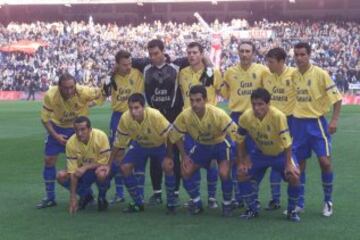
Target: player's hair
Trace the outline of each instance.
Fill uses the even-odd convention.
[[[296,49],[305,48],[308,55],[310,55],[312,50],[311,49],[311,45],[310,47],[309,43],[305,42],[300,42],[296,44],[295,43],[294,49]]]
[[[202,52],[203,54],[204,49],[202,45],[198,42],[192,42],[188,44],[187,47],[188,48],[193,48],[197,47],[201,54]]]
[[[277,60],[278,62],[282,60],[285,61],[287,57],[287,55],[284,49],[279,47],[275,47],[277,48],[270,49],[266,55],[266,58],[272,58]]]
[[[255,53],[256,51],[256,46],[250,41],[243,41],[239,43],[238,46],[238,50],[239,50],[241,45],[246,44],[251,46],[252,48],[252,52]]]
[[[162,41],[158,39],[154,39],[150,41],[149,41],[147,45],[147,47],[148,49],[158,47],[162,52],[164,49],[164,45],[163,41]]]
[[[58,86],[61,86],[61,83],[64,81],[70,80],[74,80],[75,84],[76,82],[75,78],[69,73],[67,72],[63,73],[59,78],[58,82]]]
[[[189,94],[191,95],[200,93],[202,95],[203,99],[206,99],[207,97],[207,92],[206,88],[202,85],[195,85],[191,87],[190,90]]]
[[[123,59],[129,59],[131,57],[131,53],[127,51],[123,50],[121,50],[117,52],[115,56],[115,60],[117,64],[118,63],[119,65],[120,60]]]
[[[263,100],[267,105],[270,102],[271,96],[269,92],[264,88],[258,88],[252,92],[251,96],[251,100],[259,99]]]
[[[132,103],[139,102],[141,106],[143,106],[144,108],[145,104],[145,98],[143,94],[139,93],[135,93],[131,95],[128,99],[128,103]]]
[[[85,116],[79,116],[74,120],[74,124],[78,124],[81,123],[86,122],[86,126],[89,128],[91,128],[91,122],[89,118]]]

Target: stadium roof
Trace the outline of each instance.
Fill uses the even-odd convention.
[[[78,4],[108,4],[135,3],[156,3],[185,2],[194,2],[194,0],[20,0],[22,1],[16,0],[0,0],[0,5],[55,5]],[[245,2],[243,1],[249,2],[254,1],[252,2],[260,1],[264,2],[264,0],[196,0],[196,2],[215,2],[213,1],[220,2]],[[265,0],[269,2],[271,1],[273,2],[275,1],[279,2],[280,1],[285,1],[283,0]]]

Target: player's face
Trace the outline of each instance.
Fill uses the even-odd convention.
[[[132,61],[131,58],[121,58],[119,62],[118,64],[117,62],[117,68],[120,73],[125,75],[130,73],[132,65]]]
[[[144,113],[144,107],[138,102],[130,102],[129,105],[129,110],[133,119],[137,121],[139,121],[143,119]]]
[[[253,110],[256,117],[260,119],[263,119],[267,112],[268,112],[269,106],[266,102],[261,99],[254,99],[251,101]]]
[[[239,47],[239,51],[238,49],[241,64],[248,65],[250,65],[252,63],[253,59],[253,50],[251,45],[247,44],[241,44]]]
[[[157,66],[163,64],[165,59],[164,52],[159,49],[158,47],[153,47],[155,48],[149,48],[148,50],[150,59],[152,64]]]
[[[196,113],[200,113],[204,111],[206,103],[206,99],[204,99],[201,93],[196,93],[198,94],[190,94],[190,102],[192,110]]]
[[[308,66],[310,62],[310,56],[305,48],[294,48],[294,56],[296,64],[299,68],[303,68]]]
[[[62,81],[60,85],[59,86],[59,90],[61,95],[64,99],[68,99],[74,96],[75,94],[76,89],[75,84],[75,80],[73,79],[69,79]]]
[[[203,55],[200,51],[198,47],[194,47],[192,48],[188,48],[187,51],[187,56],[190,66],[197,65],[202,61]]]
[[[267,58],[266,60],[268,68],[269,68],[272,73],[281,71],[283,69],[284,65],[284,61],[280,60],[279,62],[277,59],[273,58]]]
[[[79,140],[84,143],[86,143],[88,142],[90,138],[91,128],[88,127],[86,122],[82,122],[80,123],[75,123],[74,126],[75,132],[78,139]]]

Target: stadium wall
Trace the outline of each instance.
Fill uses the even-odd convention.
[[[309,0],[297,0],[295,4],[285,1],[252,1],[230,2],[218,2],[212,5],[211,1],[207,2],[183,3],[145,3],[141,6],[134,3],[130,4],[94,4],[88,5],[84,4],[68,7],[64,5],[33,5],[29,6],[19,5],[3,5],[0,9],[0,20],[2,24],[6,24],[12,21],[21,22],[32,22],[37,20],[50,22],[55,21],[86,21],[91,14],[95,21],[103,23],[112,22],[116,22],[120,24],[137,24],[146,21],[162,20],[163,21],[177,21],[190,23],[196,21],[193,16],[194,11],[198,11],[206,21],[212,21],[217,18],[221,21],[228,21],[234,18],[246,18],[250,21],[265,18],[273,20],[286,17],[291,18],[308,17],[312,18],[337,17],[356,19],[360,19],[360,1],[356,0],[321,0],[317,1]]]

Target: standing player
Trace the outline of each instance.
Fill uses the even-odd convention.
[[[202,85],[206,87],[208,99],[208,103],[216,106],[217,102],[217,94],[221,90],[222,79],[221,74],[219,70],[215,70],[210,67],[205,67],[205,64],[203,62],[204,55],[203,54],[204,49],[203,49],[202,45],[197,42],[193,42],[187,45],[187,55],[190,66],[187,67],[181,70],[179,76],[179,84],[184,101],[184,108],[190,107],[190,102],[189,93],[192,86],[197,85]],[[216,194],[216,190],[218,174],[216,163],[216,161],[212,161],[212,162],[207,170],[208,198],[208,204],[209,208],[217,208]],[[191,149],[194,143],[194,141],[189,135],[185,135],[185,147],[188,152]],[[198,171],[193,179],[200,185],[200,171]]]
[[[241,217],[246,219],[250,219],[258,216],[257,195],[252,185],[252,181],[257,181],[259,176],[263,176],[267,168],[271,167],[280,172],[285,180],[289,182],[288,187],[288,218],[292,221],[300,221],[300,218],[295,209],[299,193],[299,169],[292,157],[291,146],[291,139],[288,128],[286,116],[279,110],[274,107],[270,106],[270,94],[266,89],[260,88],[251,93],[252,108],[245,111],[239,120],[238,158],[238,174],[240,189],[242,195],[247,205],[248,209]],[[252,151],[248,152],[245,146],[245,139],[249,137],[253,138],[255,145]]]
[[[342,98],[336,86],[326,71],[310,63],[311,51],[310,44],[301,42],[294,46],[294,55],[297,68],[294,74],[294,81],[296,89],[296,104],[294,110],[294,114],[293,127],[293,146],[295,155],[299,162],[301,170],[301,182],[302,186],[300,195],[304,196],[305,173],[306,159],[310,158],[312,149],[317,154],[321,171],[321,176],[323,184],[324,196],[324,200],[323,215],[328,217],[333,214],[332,192],[333,186],[333,171],[331,161],[331,135],[336,132],[341,106]],[[333,113],[329,125],[324,115],[328,112],[331,105],[333,106]],[[304,208],[304,198],[301,197],[298,204],[300,208]]]
[[[55,166],[58,154],[65,152],[65,145],[69,137],[74,134],[73,121],[79,116],[89,115],[88,114],[89,105],[93,102],[105,97],[101,89],[81,86],[76,85],[74,77],[67,73],[64,73],[59,79],[58,86],[52,88],[48,90],[44,97],[43,106],[41,113],[41,120],[48,134],[45,145],[45,154],[43,175],[46,192],[46,196],[36,207],[40,209],[41,208],[51,207],[56,205],[55,196],[55,186],[56,170]]]
[[[138,212],[144,210],[143,201],[143,197],[137,186],[137,180],[133,173],[134,168],[144,168],[148,157],[152,161],[158,161],[162,167],[165,173],[165,182],[167,193],[167,208],[169,213],[174,213],[176,205],[175,192],[175,178],[173,169],[172,150],[172,144],[167,144],[167,135],[171,125],[161,113],[157,110],[149,107],[145,107],[145,99],[143,95],[139,93],[135,93],[129,97],[128,102],[129,110],[125,112],[119,123],[117,131],[117,137],[112,150],[111,161],[116,160],[120,161],[120,166],[124,179],[125,184],[134,202],[129,204],[128,208],[124,209],[124,212]],[[128,141],[133,141],[127,149]],[[125,155],[126,148],[127,151]]]
[[[92,184],[96,182],[99,190],[98,197],[98,210],[102,211],[107,209],[108,205],[106,198],[106,192],[109,187],[109,168],[108,164],[110,155],[110,148],[108,138],[106,134],[100,130],[92,128],[90,120],[84,116],[80,116],[75,119],[74,124],[75,134],[66,142],[67,169],[58,172],[57,180],[61,185],[70,190],[69,212],[74,213],[79,209],[85,209],[86,205],[93,200],[92,194],[88,192]],[[80,195],[79,203],[76,197],[77,193]]]
[[[179,59],[176,64],[168,62],[165,55],[164,44],[160,39],[154,39],[149,41],[147,46],[150,58],[150,62],[146,60],[140,63],[134,60],[133,65],[137,68],[143,70],[144,82],[144,90],[147,103],[150,107],[157,109],[163,114],[171,124],[182,110],[183,106],[183,101],[178,82],[178,76],[182,59]],[[157,161],[150,161],[150,173],[154,194],[150,197],[149,202],[150,205],[162,204],[162,169],[161,162]],[[180,174],[179,155],[176,147],[174,150],[174,165],[176,180],[176,189],[177,201],[178,199],[178,193],[180,182]]]
[[[240,64],[231,67],[226,70],[224,76],[224,86],[221,91],[223,97],[229,100],[229,108],[231,112],[231,117],[234,122],[238,123],[238,119],[245,110],[251,107],[250,96],[253,91],[262,85],[262,81],[264,76],[268,71],[264,65],[254,63],[255,53],[255,46],[252,42],[244,41],[239,44],[238,48],[240,60]],[[243,206],[239,191],[238,190],[236,176],[236,165],[233,161],[232,171],[232,175],[234,183],[235,196],[234,205],[242,207]],[[248,148],[249,148],[253,145],[249,139],[245,140]]]
[[[287,117],[287,121],[289,128],[291,134],[292,127],[293,111],[295,104],[296,98],[295,100],[296,94],[295,89],[292,78],[295,68],[289,67],[285,65],[287,55],[284,49],[280,48],[274,48],[269,50],[266,56],[267,65],[270,70],[269,74],[266,74],[263,80],[263,84],[265,89],[271,94],[271,105],[275,107],[284,113]],[[272,198],[268,204],[266,210],[275,210],[280,208],[281,180],[281,172],[276,171],[272,168],[270,176],[271,192]]]
[[[190,98],[191,108],[187,108],[178,116],[173,125],[173,129],[170,135],[170,140],[178,146],[181,156],[181,167],[184,186],[192,200],[189,208],[190,214],[200,214],[203,210],[199,189],[192,179],[193,174],[201,168],[208,168],[210,163],[213,159],[217,160],[219,167],[219,174],[222,182],[223,202],[223,216],[231,216],[232,212],[231,200],[232,190],[232,184],[230,174],[230,144],[226,139],[226,134],[233,136],[237,130],[237,126],[224,111],[214,106],[207,104],[207,92],[205,87],[201,85],[195,85],[190,90]],[[194,139],[195,143],[189,154],[185,151],[183,138],[184,134],[189,134]]]
[[[131,67],[132,65],[131,54],[126,51],[122,50],[116,53],[115,58],[116,63],[115,72],[112,77],[111,82],[112,87],[111,92],[111,104],[113,112],[111,117],[110,126],[110,145],[112,146],[114,141],[117,128],[121,117],[123,113],[127,110],[128,106],[127,101],[130,95],[137,92],[142,94],[144,86],[142,74],[138,70]],[[124,202],[123,181],[119,171],[119,167],[114,160],[112,167],[112,174],[115,174],[116,193],[111,203]],[[143,171],[139,171],[141,172],[136,174],[142,175],[140,178],[144,178],[143,177]]]

